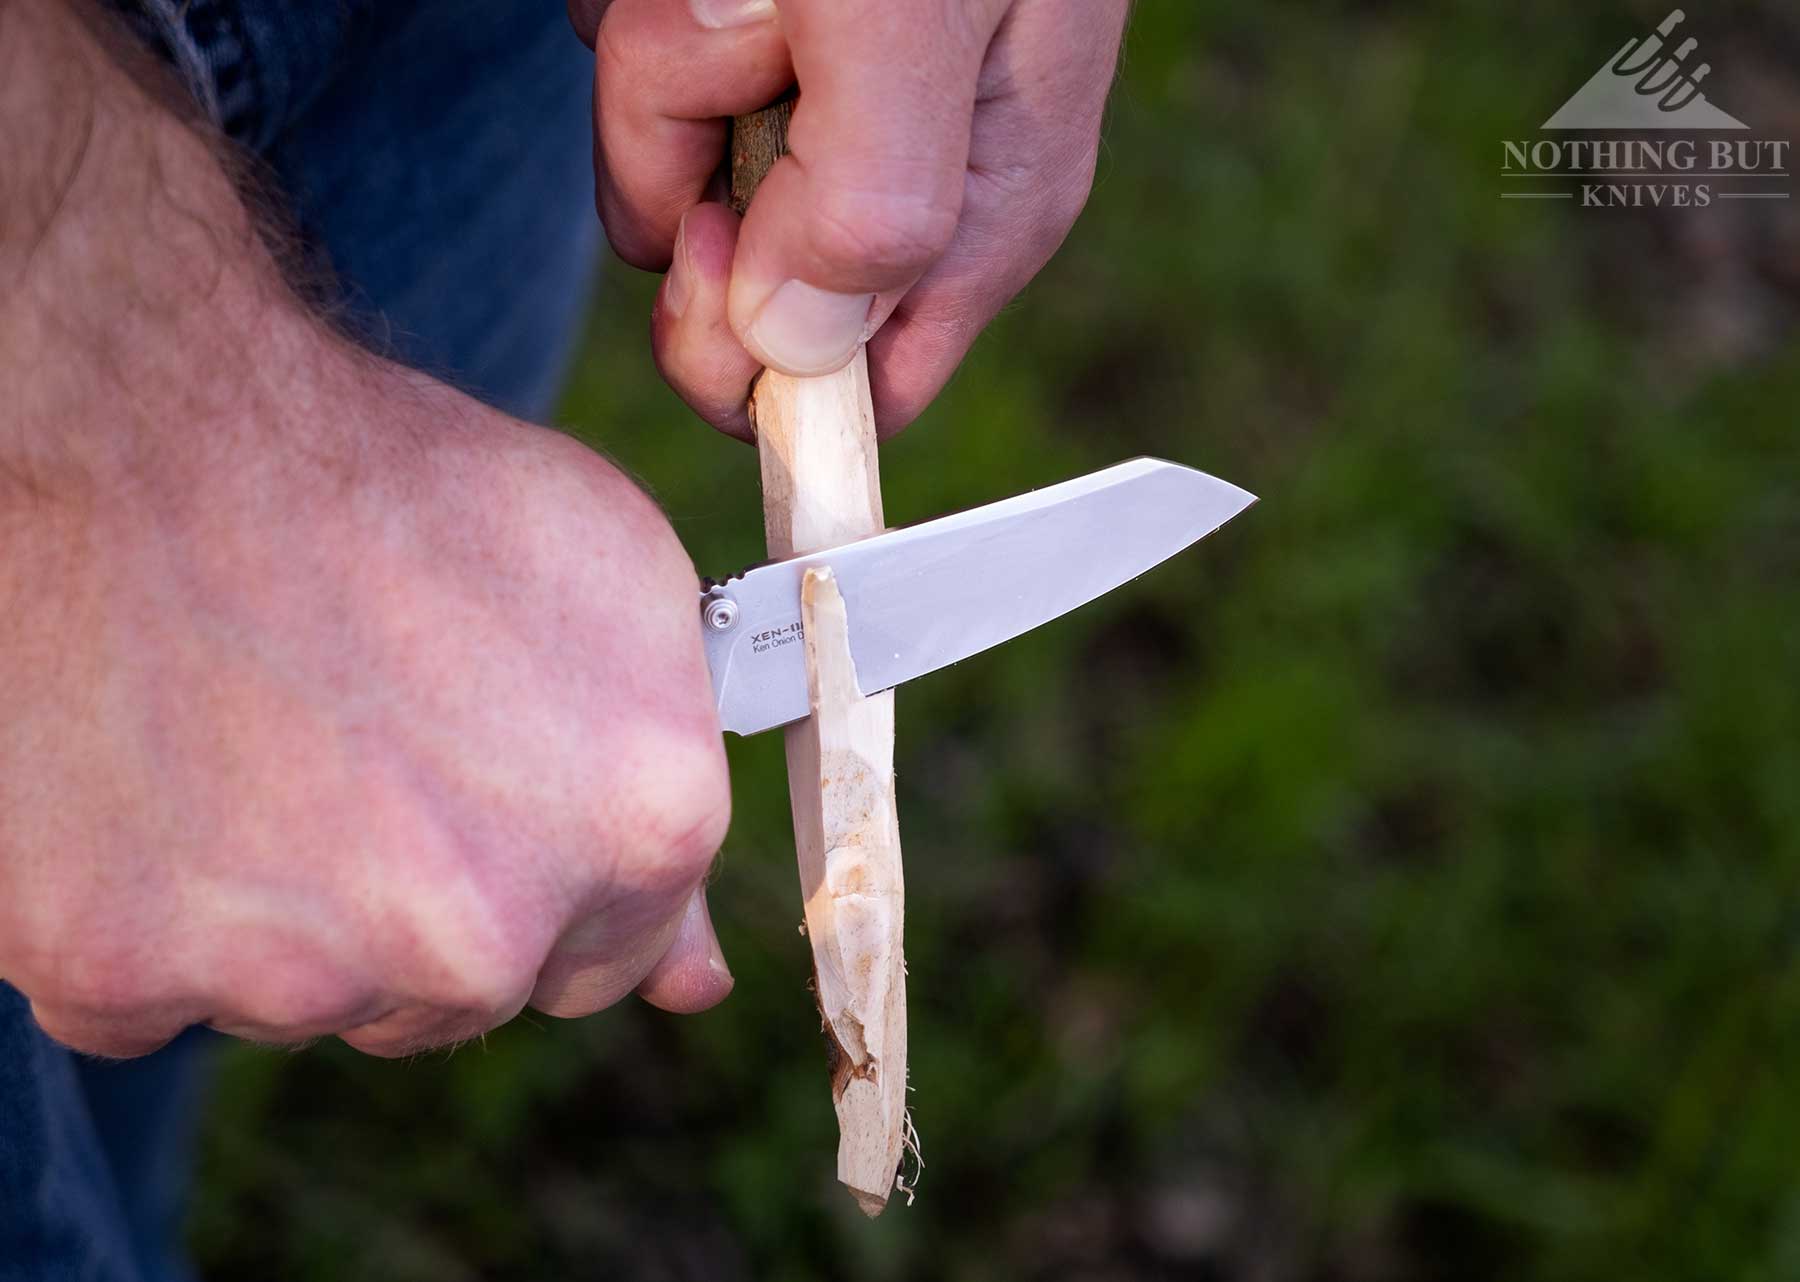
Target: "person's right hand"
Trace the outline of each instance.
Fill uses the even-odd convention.
[[[668,1010],[700,1010],[731,987],[699,889],[728,821],[728,779],[700,639],[697,579],[670,526],[643,493],[590,450],[348,346],[304,312],[287,288],[206,138],[165,110],[156,73],[137,84],[103,14],[62,0],[15,0],[0,14],[0,570],[0,976],[27,995],[43,1028],[73,1048],[115,1055],[146,1053],[194,1022],[283,1044],[335,1032],[365,1051],[397,1055],[481,1033],[530,1003],[553,1015],[584,1015],[636,990]]]
[[[39,468],[42,492],[0,501],[0,668],[7,691],[0,737],[0,975],[24,991],[45,1031],[78,1050],[124,1056],[150,1051],[191,1023],[282,1044],[330,1033],[386,1056],[477,1035],[531,1003],[554,1015],[586,1014],[638,988],[667,1009],[696,1010],[717,1002],[731,986],[698,890],[728,821],[728,782],[700,644],[696,583],[689,561],[655,505],[612,467],[568,438],[511,421],[419,376],[344,351],[305,407],[263,399],[269,380],[240,370],[252,396],[187,427],[215,441],[171,473],[152,460],[80,483]],[[105,395],[58,408],[67,417],[120,406]]]

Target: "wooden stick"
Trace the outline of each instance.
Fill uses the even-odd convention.
[[[811,571],[804,580],[802,606],[812,717],[785,730],[790,796],[807,933],[814,959],[816,995],[830,1048],[832,1097],[841,1129],[836,1172],[866,1215],[879,1215],[895,1185],[907,1129],[905,976],[902,949],[904,891],[892,771],[894,724],[892,691],[864,699],[856,687],[843,601],[828,571]],[[767,546],[771,557],[786,558],[866,537],[884,530],[873,414],[865,354],[860,348],[848,367],[830,376],[798,379],[765,369],[755,384],[750,405],[760,456]],[[746,208],[756,185],[784,150],[789,102],[735,121],[732,146],[734,207]]]

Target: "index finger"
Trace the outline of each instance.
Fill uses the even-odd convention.
[[[596,44],[595,158],[597,206],[610,243],[621,258],[637,267],[659,271],[666,268],[680,218],[703,197],[725,150],[727,117],[763,106],[793,80],[779,22],[768,5],[720,0],[612,0],[600,22]],[[726,11],[743,20],[713,26]]]

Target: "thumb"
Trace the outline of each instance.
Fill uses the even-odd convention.
[[[957,3],[955,17],[930,13],[921,21],[918,6],[855,0],[780,0],[780,14],[800,92],[788,134],[789,153],[766,175],[747,211],[736,252],[728,303],[730,325],[746,348],[764,364],[794,375],[819,375],[844,366],[863,339],[876,294],[907,289],[940,257],[953,238],[961,212],[977,83],[983,58],[1005,5],[1001,0]]]
[[[635,990],[650,1004],[672,1013],[691,1014],[707,1010],[724,1000],[734,983],[711,922],[704,887],[695,890],[689,900],[672,944]]]

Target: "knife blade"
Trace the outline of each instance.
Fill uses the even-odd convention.
[[[1256,501],[1247,491],[1199,471],[1145,457],[1036,491],[808,555],[757,567],[703,592],[701,610],[706,653],[721,724],[727,730],[745,736],[805,718],[809,711],[800,604],[800,583],[808,567],[830,565],[844,598],[857,685],[868,696],[959,661],[1048,622],[1142,574],[1215,530]]]

